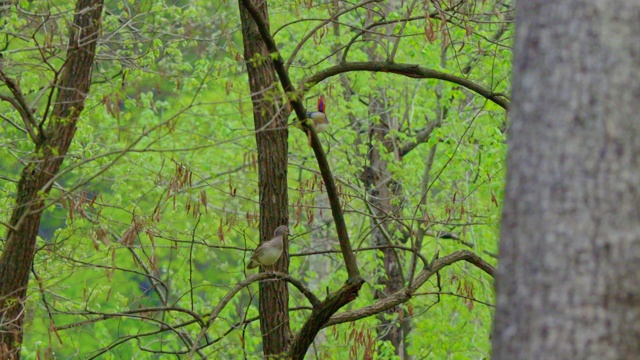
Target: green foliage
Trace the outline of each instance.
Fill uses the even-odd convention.
[[[31,359],[51,351],[59,358],[156,358],[158,352],[188,351],[183,333],[195,338],[201,329],[190,312],[205,319],[232,286],[246,277],[244,264],[258,241],[258,194],[255,143],[250,94],[242,57],[242,44],[235,2],[149,1],[108,3],[91,91],[62,170],[46,203],[34,271],[30,284],[23,356]],[[313,87],[303,100],[307,109],[315,109],[318,94],[326,95],[331,126],[320,136],[338,184],[353,248],[371,247],[371,198],[361,176],[364,167],[371,165],[370,152],[377,148],[394,182],[401,185],[401,195],[391,201],[400,209],[395,223],[415,229],[456,234],[456,239],[426,235],[421,252],[427,259],[466,248],[483,256],[496,251],[504,175],[504,110],[457,84],[382,73],[356,72],[332,77]],[[408,353],[415,358],[488,358],[491,320],[492,280],[473,265],[456,263],[430,279],[404,308],[412,316]],[[433,18],[376,28],[376,32],[402,36],[394,62],[413,64],[467,78],[495,92],[509,93],[510,50],[490,39],[502,24],[470,20],[474,16],[490,20],[493,2],[477,2],[478,10],[446,25]],[[289,129],[289,188],[292,255],[312,251],[334,251],[328,255],[293,256],[290,275],[305,282],[320,297],[344,284],[346,277],[328,207],[323,202],[324,187],[305,132]],[[21,2],[6,13],[1,25],[8,35],[4,57],[8,74],[20,78],[21,88],[39,120],[49,111],[53,70],[62,68],[73,4],[65,2]],[[256,284],[240,292],[225,308],[207,335],[215,343],[204,350],[209,356],[224,358],[262,358]],[[312,350],[322,359],[342,359],[373,354],[376,359],[396,359],[393,346],[377,338],[380,322],[375,316],[325,329]],[[328,22],[305,43],[292,61],[290,75],[295,82],[340,62],[332,52],[350,42],[366,17],[364,8],[345,13],[339,33]],[[330,3],[270,1],[270,23],[285,63],[299,42],[318,22],[334,13]],[[8,223],[22,165],[20,159],[33,156],[34,147],[25,134],[5,121],[1,123],[0,221]],[[360,309],[376,301],[375,291],[385,290],[375,277],[383,274],[383,261],[377,251],[358,251],[358,262],[367,281],[358,298],[342,310]],[[347,61],[369,61],[373,54],[384,62],[396,38],[382,35],[378,41],[357,41],[349,50]],[[310,314],[306,298],[291,288],[291,329],[297,331]],[[383,140],[369,135],[370,125],[384,126],[386,118],[396,124]],[[418,144],[415,136],[446,110],[446,115],[428,138]],[[0,102],[0,113],[16,124],[23,124],[18,112],[5,102]],[[422,205],[425,166],[432,147],[437,148]],[[409,3],[386,14],[385,20],[403,19],[408,12]],[[375,96],[383,99],[385,112],[373,112],[368,105]],[[34,27],[41,21],[22,12],[53,14],[43,27]],[[399,251],[403,273],[409,273],[411,253]],[[399,160],[398,148],[411,143],[416,147]],[[395,238],[402,239],[406,227],[391,227]],[[387,11],[374,4],[370,16]],[[461,73],[465,64],[471,64],[470,73]],[[170,324],[175,330],[160,329],[161,324]],[[500,41],[510,38],[510,27]],[[268,61],[266,56],[247,61]],[[45,46],[45,55],[34,49]],[[396,243],[409,248],[412,242]],[[283,97],[274,89],[274,99]],[[397,313],[384,315],[396,320]],[[413,8],[413,15],[425,15]]]

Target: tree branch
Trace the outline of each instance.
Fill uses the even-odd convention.
[[[0,100],[8,102],[18,111],[25,125],[24,129],[20,127],[9,119],[3,116],[4,119],[13,125],[18,129],[22,131],[26,131],[31,139],[35,144],[37,141],[37,136],[32,125],[35,123],[31,112],[27,107],[26,109],[22,107],[22,103],[20,100],[6,96],[0,95]],[[11,90],[12,87],[7,77],[5,77],[3,72],[0,69],[0,80],[3,80]],[[16,92],[21,94],[17,88]]]
[[[399,150],[400,156],[404,156],[420,144],[428,141],[429,138],[434,129],[440,126],[440,123],[436,121],[431,122],[424,128],[418,132],[413,140],[402,145]]]
[[[258,10],[253,4],[251,0],[242,0],[242,4],[251,15],[271,55],[278,76],[288,99],[294,109],[304,131],[309,134],[311,141],[311,145],[317,160],[322,177],[325,184],[342,252],[349,278],[347,282],[356,283],[362,283],[363,281],[358,269],[354,253],[353,253],[341,208],[337,190],[327,159],[319,139],[313,127],[308,124],[304,121],[307,117],[305,108],[300,100],[302,98],[293,85],[285,68],[284,62],[276,44]]]
[[[294,359],[303,359],[307,350],[321,329],[333,314],[345,305],[355,299],[364,281],[359,272],[355,256],[351,246],[341,207],[337,189],[325,154],[315,129],[304,121],[307,117],[305,109],[301,101],[302,93],[297,92],[292,83],[286,70],[283,60],[264,20],[251,0],[242,0],[242,4],[253,19],[262,38],[270,53],[275,68],[288,100],[294,109],[304,131],[309,134],[310,142],[318,163],[319,169],[326,187],[327,194],[335,223],[340,246],[348,276],[346,284],[335,293],[326,298],[319,307],[314,308],[312,314],[305,323],[293,342],[289,356]]]
[[[223,298],[212,311],[207,321],[192,346],[188,359],[192,358],[196,350],[199,349],[198,345],[206,333],[209,328],[217,318],[220,313],[239,291],[253,283],[263,280],[273,278],[285,281],[290,283],[300,290],[300,291],[310,302],[315,310],[324,306],[320,301],[302,282],[291,277],[290,275],[282,273],[276,273],[273,275],[266,273],[259,273],[251,275],[244,280],[235,285]]]
[[[308,39],[312,37],[316,32],[327,24],[337,19],[341,16],[356,9],[364,6],[367,4],[374,2],[378,2],[381,0],[366,0],[362,2],[338,12],[333,15],[328,19],[324,20],[308,33],[304,36],[302,40],[300,41],[292,52],[289,59],[285,65],[285,69],[288,70],[295,58],[297,54]]]
[[[20,88],[17,82],[6,74],[2,58],[0,58],[0,81],[4,82],[5,84],[13,95],[13,98],[5,96],[0,96],[0,99],[9,102],[20,113],[27,131],[33,142],[37,144],[37,137],[33,129],[36,125],[36,122],[33,116],[33,113],[28,105]]]
[[[463,250],[458,251],[432,262],[431,267],[423,269],[416,277],[412,286],[403,288],[389,297],[382,299],[371,305],[359,309],[343,312],[332,316],[330,320],[326,323],[324,327],[357,320],[377,314],[386,310],[390,309],[411,299],[416,291],[432,276],[445,267],[453,264],[459,261],[466,261],[476,266],[494,278],[496,269],[476,254],[470,251]]]
[[[303,85],[303,91],[306,91],[318,83],[330,77],[348,72],[366,71],[371,72],[383,72],[396,74],[417,79],[437,79],[453,83],[464,87],[480,95],[506,110],[508,110],[510,104],[508,97],[500,93],[495,93],[489,89],[483,87],[470,80],[453,75],[430,69],[425,68],[412,64],[403,64],[387,62],[350,62],[333,66],[318,72],[304,80]]]

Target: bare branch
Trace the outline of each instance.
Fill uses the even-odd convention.
[[[18,130],[26,134],[27,134],[27,130],[16,123],[11,119],[8,117],[4,115],[0,114],[0,118],[12,125],[14,127]],[[2,98],[1,94],[0,97],[1,98]]]
[[[359,272],[354,254],[351,247],[345,221],[343,216],[337,189],[325,154],[319,139],[313,127],[308,124],[304,121],[307,117],[305,108],[300,100],[301,98],[293,85],[285,68],[282,57],[273,38],[270,34],[268,27],[257,9],[250,0],[242,0],[242,4],[251,15],[265,43],[271,54],[275,68],[287,97],[295,111],[304,131],[309,134],[311,141],[311,145],[314,151],[325,185],[335,223],[342,252],[349,278],[349,282],[362,284],[363,280]]]
[[[220,313],[239,291],[253,283],[259,281],[273,278],[286,281],[290,283],[300,290],[302,294],[306,296],[315,309],[323,306],[319,299],[305,286],[300,281],[293,279],[290,275],[282,273],[276,273],[273,275],[265,273],[258,273],[250,276],[238,283],[229,291],[212,311],[205,325],[202,329],[195,341],[188,356],[188,360],[192,358],[194,353],[198,348],[199,343],[205,335],[208,329],[218,317]]]
[[[483,87],[470,80],[453,75],[430,69],[425,68],[412,64],[405,64],[386,62],[350,62],[333,66],[318,72],[304,80],[303,91],[307,90],[314,86],[318,83],[330,77],[344,73],[362,71],[392,73],[416,79],[437,79],[453,83],[464,87],[484,97],[507,111],[509,107],[509,100],[507,96],[503,94],[494,92],[489,89]]]
[[[426,268],[417,275],[412,286],[403,288],[394,294],[386,298],[382,299],[371,305],[355,310],[340,313],[331,317],[324,327],[357,320],[374,315],[406,302],[412,298],[417,290],[432,276],[445,267],[460,261],[466,261],[476,266],[494,278],[496,269],[476,254],[470,251],[462,250],[453,253],[442,258],[436,260],[431,264],[431,268]]]
[[[366,0],[353,6],[336,13],[329,18],[323,21],[319,24],[307,34],[305,36],[297,45],[296,47],[292,52],[289,59],[285,65],[285,70],[288,70],[295,58],[297,54],[308,39],[312,37],[316,32],[327,24],[338,19],[338,18],[344,14],[352,11],[356,9],[364,6],[370,3],[381,1],[379,0]]]
[[[0,100],[2,100],[10,103],[20,114],[26,128],[22,128],[6,117],[2,116],[4,120],[12,124],[13,126],[22,131],[28,133],[33,142],[36,143],[37,141],[37,136],[32,125],[33,117],[31,112],[28,107],[24,108],[22,107],[21,103],[18,99],[9,97],[8,96],[0,95]],[[11,88],[5,77],[3,72],[0,69],[0,80],[2,80]],[[20,91],[16,90],[18,92]]]
[[[440,126],[440,122],[434,121],[418,132],[413,140],[402,145],[399,151],[400,152],[400,156],[404,156],[420,144],[428,141],[429,138],[434,129]]]

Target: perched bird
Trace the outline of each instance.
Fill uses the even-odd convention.
[[[321,95],[318,100],[318,111],[307,112],[307,116],[311,121],[311,123],[317,133],[323,132],[327,127],[329,123],[328,117],[327,117],[325,112],[326,108],[323,95]],[[302,126],[296,122],[295,126],[302,129]]]
[[[283,238],[288,235],[289,231],[288,227],[284,225],[280,225],[274,232],[274,236],[271,240],[264,242],[258,246],[251,256],[251,260],[247,266],[248,269],[252,269],[261,265],[264,266],[271,266],[275,264],[280,257],[283,251]]]
[[[307,117],[314,121],[313,122],[314,127],[317,133],[321,133],[328,127],[329,121],[325,111],[326,107],[324,100],[324,96],[320,95],[318,102],[318,110],[313,112],[307,112]]]

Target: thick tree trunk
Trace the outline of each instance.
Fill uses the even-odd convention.
[[[253,20],[245,8],[240,4],[240,12],[242,25],[244,48],[244,56],[248,71],[250,88],[252,96],[258,153],[260,210],[260,227],[261,241],[270,240],[277,225],[288,225],[287,161],[288,147],[288,132],[286,115],[277,101],[280,97],[278,82],[269,52],[260,35]],[[287,282],[274,280],[260,283],[259,307],[261,330],[263,338],[263,352],[266,357],[276,356],[286,351],[292,339],[289,322],[288,309],[289,298]],[[287,272],[289,266],[288,245],[285,241],[284,253],[274,267],[276,271]],[[256,5],[263,19],[268,23],[267,1],[263,1]]]
[[[540,1],[517,1],[517,12],[513,88],[507,182],[502,227],[497,285],[497,310],[494,328],[494,359],[633,359],[640,354],[640,176],[640,43],[637,38],[640,31],[640,2],[633,0],[610,2],[599,0]]]
[[[0,339],[0,359],[18,359],[20,355],[20,346],[23,336],[22,324],[24,316],[24,307],[29,277],[35,253],[36,239],[45,198],[52,186],[52,180],[58,172],[72,140],[78,119],[84,107],[84,102],[91,84],[91,73],[99,32],[103,0],[79,0],[76,5],[75,15],[71,31],[66,63],[58,85],[58,93],[47,129],[38,135],[33,157],[23,170],[19,181],[16,202],[9,224],[13,227],[7,231],[4,251],[0,258]]]

